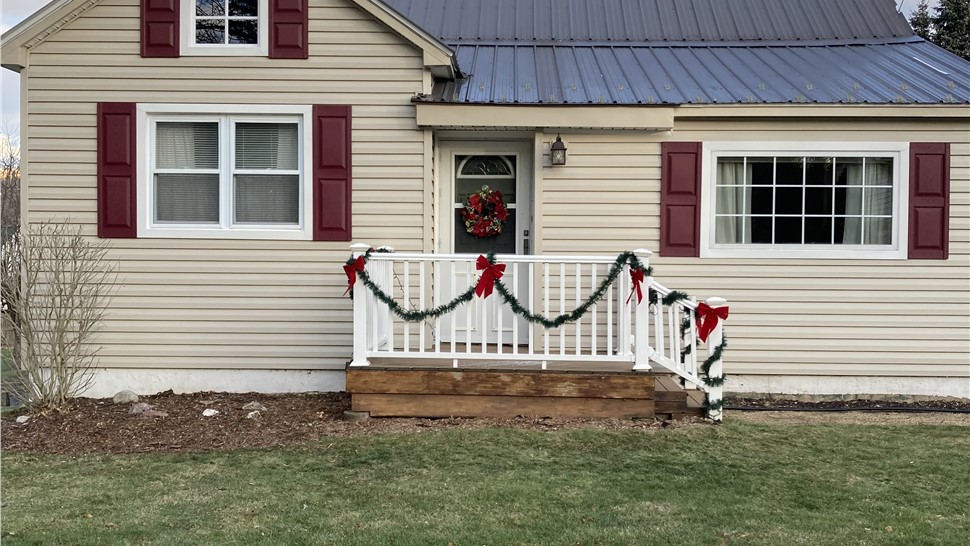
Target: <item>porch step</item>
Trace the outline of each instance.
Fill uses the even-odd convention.
[[[369,412],[373,417],[486,417],[509,418],[520,416],[536,417],[607,418],[680,418],[697,413],[688,404],[688,394],[671,382],[657,388],[658,376],[649,373],[627,372],[588,372],[513,370],[394,368],[367,367],[347,369],[347,392],[351,394],[353,411]]]

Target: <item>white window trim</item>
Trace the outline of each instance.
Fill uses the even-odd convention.
[[[269,31],[268,0],[258,0],[258,43],[254,45],[244,44],[195,44],[195,0],[182,0],[180,7],[180,55],[185,56],[268,56]]]
[[[138,238],[272,239],[279,240],[312,240],[312,126],[312,106],[217,104],[196,105],[180,104],[144,104],[137,104],[137,153],[138,177],[137,184]],[[288,120],[299,115],[299,143],[301,184],[300,189],[300,217],[298,226],[262,225],[231,226],[231,203],[220,202],[222,222],[220,226],[158,224],[153,226],[152,157],[154,142],[152,131],[152,122],[159,119],[184,121],[208,119],[223,115],[232,115],[235,121],[266,121],[286,115]]]
[[[909,159],[909,144],[905,142],[704,142],[702,154],[701,187],[700,258],[796,258],[869,259],[905,259],[907,254],[908,235]],[[714,211],[716,200],[714,169],[717,157],[728,156],[776,155],[789,153],[854,157],[890,157],[894,159],[893,225],[892,243],[888,245],[816,245],[714,244]]]

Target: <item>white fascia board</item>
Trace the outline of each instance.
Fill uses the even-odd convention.
[[[5,68],[18,72],[28,65],[27,49],[38,43],[61,27],[101,1],[102,0],[53,0],[0,36],[0,63]]]
[[[415,103],[417,124],[426,127],[492,127],[564,129],[569,128],[613,129],[630,129],[664,131],[673,129],[674,110],[669,107],[574,105],[494,105],[431,103]]]

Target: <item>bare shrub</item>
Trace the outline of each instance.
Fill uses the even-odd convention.
[[[79,395],[90,386],[100,346],[94,345],[95,337],[102,326],[107,306],[115,292],[116,264],[108,259],[109,244],[103,240],[86,238],[81,235],[81,226],[64,223],[41,223],[22,226],[21,231],[3,244],[1,261],[3,278],[0,287],[2,299],[4,329],[14,339],[5,341],[4,346],[13,347],[13,367],[4,379],[4,388],[29,406],[44,409],[61,409],[69,398]]]
[[[17,137],[7,124],[3,122],[0,126],[0,226],[4,234],[3,241],[15,231],[20,223],[20,197],[21,189],[20,152]]]

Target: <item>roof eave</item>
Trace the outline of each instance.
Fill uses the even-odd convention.
[[[424,65],[431,70],[437,79],[454,79],[459,72],[453,50],[447,45],[429,34],[412,22],[380,0],[350,0],[362,10],[383,23],[400,36],[422,51]]]
[[[18,72],[27,67],[28,61],[27,50],[45,39],[71,20],[98,3],[102,0],[53,0],[16,25],[0,36],[0,64],[5,68]]]

